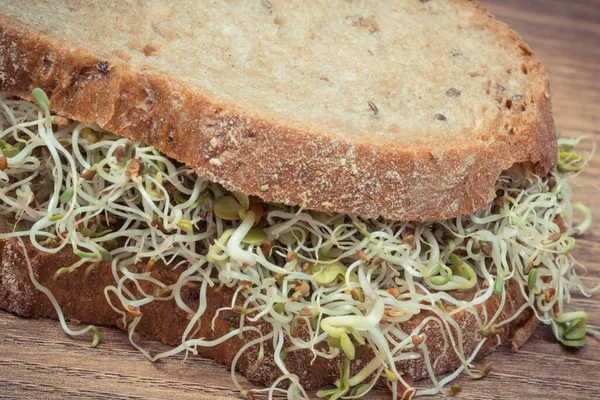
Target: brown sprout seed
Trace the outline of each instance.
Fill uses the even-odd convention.
[[[353,300],[363,302],[364,300],[364,295],[361,289],[352,289],[351,291],[351,295],[353,299]]]
[[[0,170],[2,170],[2,171],[7,169],[8,165],[7,161],[7,157],[3,155],[1,156],[0,157]]]
[[[96,174],[96,170],[93,166],[92,169],[89,170],[85,172],[80,175],[83,179],[88,180],[90,180],[94,178]]]
[[[491,256],[493,248],[492,242],[482,241],[480,243],[481,248],[483,252],[486,256]]]
[[[310,293],[310,287],[307,282],[302,282],[302,283],[296,286],[295,289],[298,292],[304,297]]]
[[[115,159],[116,157],[117,162],[122,162],[126,155],[126,151],[124,146],[120,146],[115,149],[114,153]],[[89,140],[89,134],[88,136],[88,142]]]
[[[190,289],[198,289],[200,288],[200,284],[196,282],[191,281],[187,281],[189,282],[186,282],[185,286]]]
[[[100,134],[97,132],[92,130],[87,136],[86,139],[88,142],[93,144],[99,142],[100,140]]]
[[[553,288],[548,288],[545,293],[545,297],[544,299],[546,303],[549,303],[552,298],[553,297],[555,293],[555,289]]]
[[[245,280],[241,281],[241,287],[244,288],[248,288],[253,286],[253,282],[251,281],[250,281]]]
[[[128,313],[135,317],[138,317],[142,315],[141,310],[140,312],[139,308],[128,305],[126,308]]]
[[[301,269],[303,273],[306,273],[310,268],[310,264],[306,262],[306,263],[303,264]]]
[[[272,248],[272,243],[269,241],[265,241],[260,247],[261,250],[263,254],[267,257],[268,257],[270,252]]]
[[[69,124],[69,120],[66,118],[62,116],[55,116],[53,121],[60,129],[64,128]]]
[[[424,338],[422,336],[418,335],[412,335],[411,338],[412,342],[414,346],[419,346],[424,340]]]
[[[129,175],[133,178],[136,178],[138,175],[142,164],[141,163],[138,159],[132,159],[129,163],[127,167],[127,171]]]
[[[312,312],[309,308],[305,307],[301,309],[299,313],[300,316],[312,316]]]
[[[362,250],[356,250],[356,252],[355,253],[358,258],[363,261],[367,261],[368,258],[367,257],[366,253]]]
[[[457,395],[462,391],[462,387],[458,384],[453,384],[446,392],[447,396],[451,397],[455,397]]]
[[[484,375],[484,376],[488,374],[491,371],[492,365],[491,363],[486,363],[488,364],[485,364],[481,371]]]
[[[385,311],[385,315],[392,318],[396,317],[400,317],[405,315],[406,313],[398,309],[386,309]]]
[[[153,293],[154,296],[157,297],[166,297],[170,294],[172,290],[171,287],[167,286],[164,287],[156,289]]]
[[[299,331],[297,327],[296,327],[292,324],[290,324],[290,336],[294,338],[297,338],[299,335]]]
[[[414,235],[415,234],[409,234],[404,238],[403,242],[411,247],[411,249],[414,249],[416,244],[416,239]]]
[[[146,263],[145,270],[147,272],[148,272],[152,271],[156,262],[157,261],[151,260],[150,260]]]
[[[548,239],[550,242],[554,242],[558,241],[561,237],[561,232],[554,232],[554,233],[550,235]]]
[[[291,251],[287,253],[285,258],[286,262],[290,262],[298,258],[298,254],[294,251]]]
[[[254,212],[255,217],[254,224],[257,224],[261,219],[264,212],[263,207],[259,204],[253,204],[251,205],[250,205],[249,209]]]
[[[561,233],[565,233],[568,231],[568,227],[565,222],[563,218],[559,215],[558,215],[554,218],[553,222],[557,224],[559,228]]]

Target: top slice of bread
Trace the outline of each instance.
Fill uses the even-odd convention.
[[[523,173],[542,175],[554,166],[556,145],[546,72],[521,38],[475,2],[463,0],[341,0],[281,1],[277,0],[144,2],[4,0],[0,6],[0,91],[28,98],[33,87],[44,88],[55,111],[85,123],[95,122],[110,131],[150,145],[195,168],[198,173],[231,189],[260,196],[263,200],[374,218],[381,216],[399,220],[433,220],[471,213],[484,207],[494,197],[493,187],[500,173],[516,164]]]

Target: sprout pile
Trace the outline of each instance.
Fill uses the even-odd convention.
[[[288,353],[306,349],[316,357],[331,359],[344,355],[336,388],[318,391],[318,396],[332,399],[360,397],[369,392],[378,381],[385,380],[395,396],[437,394],[463,370],[478,379],[488,370],[474,371],[471,363],[486,340],[492,340],[495,330],[531,308],[541,322],[551,326],[558,340],[568,346],[582,346],[586,340],[586,312],[565,312],[573,288],[588,296],[594,290],[586,289],[579,278],[585,271],[571,256],[578,235],[589,227],[592,215],[583,204],[571,204],[567,173],[580,171],[583,159],[572,151],[578,140],[559,139],[560,149],[557,171],[531,182],[507,173],[501,176],[496,187],[497,197],[486,210],[448,220],[424,223],[371,220],[263,202],[258,198],[226,190],[150,147],[141,145],[102,130],[51,114],[47,96],[37,88],[33,94],[38,104],[2,95],[0,125],[0,214],[9,220],[12,232],[1,237],[25,238],[40,252],[72,251],[80,260],[56,271],[57,278],[83,267],[90,271],[103,262],[110,264],[115,283],[105,288],[106,299],[127,325],[131,343],[153,361],[182,352],[196,353],[199,346],[213,346],[251,331],[254,337],[236,354],[231,370],[235,383],[244,395],[262,391],[243,389],[235,379],[235,366],[241,354],[254,346],[259,348],[257,364],[263,359],[266,342],[274,349],[273,359],[282,376],[265,392],[286,392],[289,398],[307,398],[297,376],[288,370],[284,360]],[[143,306],[155,301],[172,301],[191,317],[178,348],[152,357],[135,339],[135,328],[143,317]],[[240,314],[239,326],[213,342],[196,338],[200,319],[206,311],[207,288],[226,287],[235,290],[229,310]],[[472,354],[464,354],[462,334],[453,316],[485,302],[493,296],[500,296],[500,307],[494,315],[475,315],[483,338]],[[433,322],[446,332],[447,351],[455,352],[463,365],[444,377],[434,376],[435,360],[429,360],[424,325]],[[396,368],[398,361],[423,357],[431,377],[431,387],[417,390],[406,374]],[[126,266],[140,262],[184,268],[176,283],[168,285],[154,278],[149,271],[133,273]],[[500,320],[509,281],[517,282],[526,303],[509,319]],[[36,281],[28,259],[31,279],[51,300],[68,334],[92,333],[94,347],[100,340],[94,325],[78,331],[70,330],[52,293]],[[349,368],[359,346],[369,346],[375,357],[352,376]],[[191,283],[198,287],[200,299],[196,310],[181,300],[181,288]],[[430,314],[411,332],[403,332],[400,324],[427,310]],[[151,293],[144,292],[139,284],[147,280],[158,288]],[[262,319],[270,329],[264,333],[251,323]],[[573,227],[573,211],[581,212],[583,223]],[[278,387],[283,380],[289,380],[289,389]],[[129,289],[127,283],[135,282],[136,292]]]

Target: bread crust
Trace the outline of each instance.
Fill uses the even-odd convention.
[[[220,183],[228,189],[259,196],[266,201],[374,218],[423,221],[449,218],[483,209],[494,196],[494,186],[500,173],[516,165],[526,174],[545,175],[556,162],[556,141],[546,74],[542,66],[519,36],[492,16],[476,2],[453,0],[458,7],[471,7],[484,24],[494,30],[502,41],[521,49],[528,58],[529,74],[532,78],[527,99],[528,113],[512,113],[484,128],[493,130],[513,126],[511,135],[490,134],[489,139],[473,141],[465,146],[440,150],[435,143],[414,149],[403,148],[403,143],[375,143],[366,136],[360,140],[340,137],[333,132],[321,132],[318,127],[289,125],[242,109],[240,105],[220,103],[208,94],[186,87],[176,80],[152,73],[139,73],[124,63],[99,58],[82,48],[72,49],[65,44],[38,32],[31,26],[19,26],[0,14],[0,90],[30,100],[32,88],[40,87],[49,95],[52,108],[58,113],[86,123],[97,123],[109,131],[155,147],[164,153],[194,168],[198,174]]]
[[[73,273],[54,279],[55,273],[60,267],[74,263],[78,258],[67,248],[57,254],[41,253],[30,247],[28,251],[36,280],[51,290],[68,320],[99,325],[115,326],[127,330],[120,317],[107,303],[103,291],[106,286],[114,284],[110,264],[100,263],[86,278],[84,265]],[[15,238],[0,241],[0,308],[24,317],[57,317],[53,307],[44,294],[36,289],[31,282],[22,248]],[[172,301],[156,301],[141,307],[142,319],[136,330],[144,340],[157,340],[169,345],[181,344],[181,336],[189,322],[189,317]],[[307,389],[314,389],[334,382],[339,376],[339,368],[344,358],[343,354],[331,360],[318,357],[314,359],[310,350],[290,352],[284,362],[290,371],[299,376],[301,384]],[[220,289],[208,289],[206,311],[200,321],[200,329],[196,335],[213,341],[239,325],[239,315],[229,311],[221,312],[215,320],[215,330],[209,328],[218,308],[231,306],[233,289],[224,287]],[[436,375],[456,369],[461,363],[452,349],[448,334],[435,321],[430,321],[422,332]],[[253,371],[258,354],[258,346],[250,347],[240,358],[236,368],[251,381],[264,385],[271,385],[279,376],[279,370],[274,366],[272,341],[265,342],[265,360]],[[199,353],[229,367],[234,357],[244,344],[258,337],[255,333],[249,332],[241,339],[236,336],[214,347],[198,347]],[[483,339],[474,316],[470,311],[463,311],[452,316],[462,335],[465,354],[469,355]],[[489,353],[500,343],[504,341],[532,316],[528,309],[512,322],[501,327],[496,335],[489,336],[479,353],[479,357]],[[507,287],[506,301],[498,321],[509,318],[524,302],[516,283],[512,282]],[[398,370],[416,379],[429,377],[425,362],[420,358],[396,363]],[[166,284],[176,283],[180,271],[157,264],[152,271],[152,276]],[[494,296],[475,309],[482,319],[495,313],[500,305],[500,297]],[[352,375],[356,373],[374,356],[370,350],[362,351],[358,349],[356,358],[351,364]],[[193,309],[198,309],[198,288],[183,287],[181,294],[183,301]],[[429,314],[422,313],[397,326],[408,334]],[[272,329],[263,319],[256,323],[246,322],[245,326],[254,325],[267,335]],[[143,272],[144,265],[128,266],[132,272]],[[6,220],[0,219],[0,232],[7,232]],[[155,289],[145,281],[142,286],[147,293]],[[127,288],[135,292],[135,287],[130,281]],[[319,347],[325,352],[327,345],[323,343]],[[118,305],[118,300],[113,298],[114,305]],[[127,324],[133,318],[128,315]],[[456,341],[458,335],[452,331]]]

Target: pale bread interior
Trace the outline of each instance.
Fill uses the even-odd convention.
[[[355,141],[398,146],[404,148],[459,148],[472,142],[492,140],[512,128],[501,123],[507,113],[522,112],[519,104],[531,96],[532,79],[527,70],[532,67],[529,57],[505,33],[492,29],[474,7],[458,7],[451,1],[304,1],[255,0],[234,2],[152,1],[136,6],[129,3],[44,1],[36,2],[6,1],[2,12],[44,33],[68,42],[75,49],[83,48],[103,58],[123,61],[139,71],[151,71],[178,79],[223,102],[235,104],[249,114]],[[498,40],[505,34],[509,40]]]

